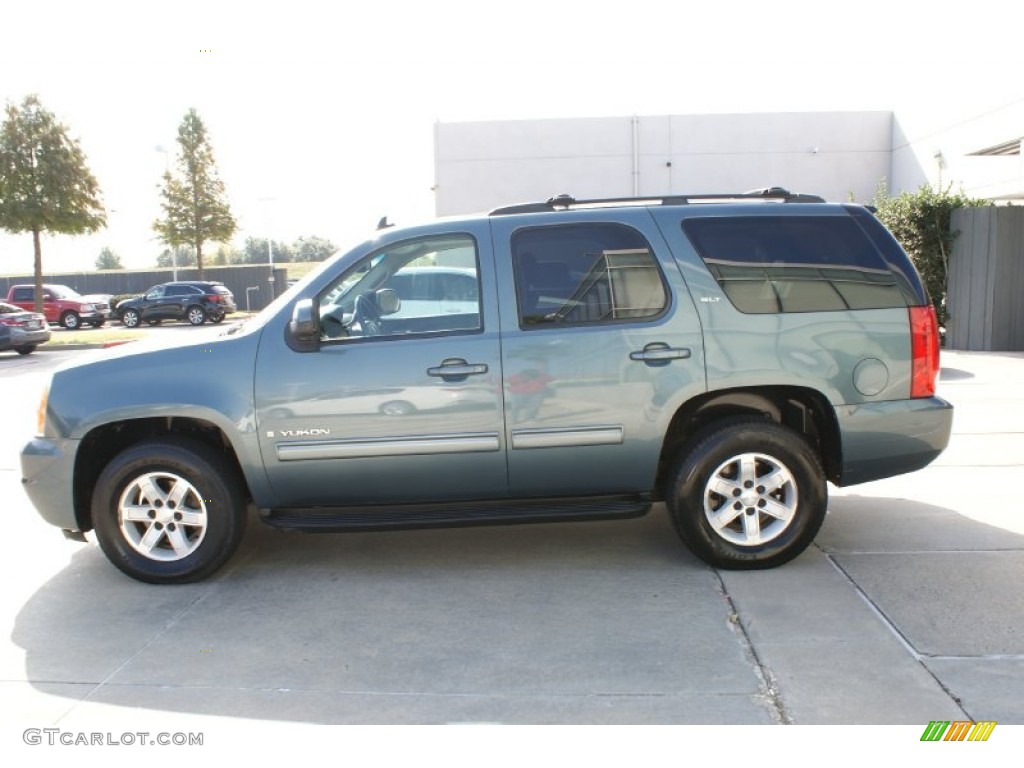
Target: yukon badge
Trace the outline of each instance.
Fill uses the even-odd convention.
[[[303,429],[279,430],[277,434],[281,437],[285,438],[304,437],[324,437],[330,435],[331,430],[324,428],[313,428],[311,429]],[[274,431],[267,431],[267,437],[270,438],[276,437]]]

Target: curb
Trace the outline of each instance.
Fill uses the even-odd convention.
[[[46,349],[57,351],[72,351],[96,349],[106,349],[138,341],[138,339],[128,339],[99,343],[80,343],[58,344],[47,343]]]

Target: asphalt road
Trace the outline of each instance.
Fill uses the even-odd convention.
[[[227,722],[257,730],[292,724],[518,723],[523,724],[899,724],[918,734],[932,720],[995,720],[1000,726],[1024,723],[1024,536],[1024,354],[945,353],[939,392],[957,405],[952,445],[934,465],[914,475],[833,491],[829,515],[815,545],[790,565],[761,573],[718,572],[697,561],[677,541],[662,506],[639,520],[472,529],[324,535],[280,534],[253,522],[236,558],[210,581],[178,587],[152,587],[127,579],[106,562],[96,545],[70,543],[39,519],[18,486],[17,451],[33,429],[36,395],[49,370],[68,356],[102,353],[45,351],[26,357],[0,355],[0,497],[6,501],[3,528],[10,547],[1,562],[3,639],[0,646],[2,742],[23,726],[81,729],[115,722],[137,728],[183,724],[212,728]]]

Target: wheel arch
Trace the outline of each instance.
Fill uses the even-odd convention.
[[[252,498],[249,482],[234,447],[223,430],[212,422],[192,417],[149,417],[112,422],[95,427],[84,436],[76,452],[73,487],[74,513],[80,531],[92,530],[91,507],[92,493],[98,478],[106,465],[119,453],[147,439],[183,437],[203,443],[221,455],[236,473],[247,499]]]
[[[666,433],[660,454],[656,491],[657,497],[662,498],[668,471],[674,460],[706,426],[722,419],[739,416],[757,416],[792,429],[803,436],[819,456],[829,480],[835,482],[840,476],[842,464],[841,443],[838,422],[834,409],[825,396],[814,389],[788,386],[771,386],[754,388],[722,390],[705,393],[684,403],[675,414]]]

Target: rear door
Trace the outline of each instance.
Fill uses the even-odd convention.
[[[700,324],[688,292],[662,238],[646,210],[626,209],[492,218],[498,266],[502,317],[502,363],[505,374],[505,424],[509,450],[509,480],[512,493],[519,496],[591,495],[650,491],[654,484],[664,436],[679,405],[705,390],[704,355]]]

